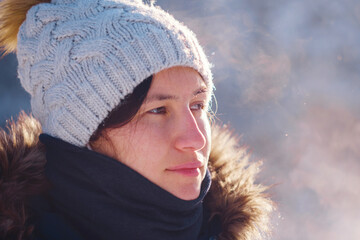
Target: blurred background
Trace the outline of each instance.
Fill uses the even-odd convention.
[[[216,96],[218,104],[218,117],[222,122],[230,125],[236,133],[242,136],[241,143],[249,147],[253,161],[263,160],[262,171],[257,181],[266,184],[276,184],[270,191],[271,196],[277,203],[277,211],[273,217],[273,239],[282,240],[317,240],[360,239],[360,35],[360,2],[356,0],[333,1],[329,0],[273,0],[269,1],[239,0],[220,0],[174,1],[158,0],[157,4],[190,27],[197,35],[212,63],[216,87]],[[0,126],[4,127],[6,119],[17,115],[20,110],[30,111],[29,96],[21,87],[16,72],[17,61],[13,54],[0,59]]]

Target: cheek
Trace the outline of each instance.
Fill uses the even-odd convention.
[[[207,152],[207,156],[209,156],[211,147],[211,129],[210,122],[207,115],[205,114],[203,114],[203,115],[198,123],[198,125],[206,140],[206,145],[203,150]]]
[[[166,150],[165,142],[167,142],[164,128],[158,127],[154,124],[150,124],[147,122],[137,122],[135,126],[130,126],[126,133],[123,132],[123,136],[119,142],[118,146],[117,151],[118,160],[129,166],[142,173],[148,169],[153,169],[160,164],[158,159],[163,155]]]

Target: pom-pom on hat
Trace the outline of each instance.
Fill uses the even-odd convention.
[[[110,111],[116,107],[127,94],[132,93],[133,89],[146,78],[164,69],[176,66],[186,66],[197,70],[203,78],[209,89],[213,89],[212,76],[209,63],[193,32],[173,18],[172,16],[153,4],[145,4],[140,0],[54,0],[49,3],[41,3],[34,6],[27,12],[26,19],[20,27],[17,40],[18,75],[24,88],[30,93],[32,110],[35,117],[40,121],[44,132],[78,146],[85,146],[96,129]]]

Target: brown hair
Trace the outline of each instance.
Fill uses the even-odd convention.
[[[140,108],[146,97],[151,85],[153,78],[153,74],[147,78],[137,86],[135,87],[133,92],[127,95],[121,103],[111,111],[108,115],[98,127],[97,129],[90,138],[89,143],[90,147],[94,148],[94,143],[101,137],[105,137],[102,132],[106,129],[112,129],[120,127],[125,125],[133,119]]]

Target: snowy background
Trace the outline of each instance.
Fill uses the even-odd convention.
[[[270,192],[277,204],[278,210],[273,217],[274,226],[272,239],[281,240],[336,240],[340,239],[353,240],[360,240],[360,21],[360,1],[354,0],[333,1],[329,0],[264,0],[260,1],[248,0],[191,0],[175,1],[158,0],[156,3],[187,25],[195,32],[214,66],[213,71],[217,88],[216,93],[218,104],[218,119],[232,126],[238,134],[242,135],[242,143],[250,147],[253,160],[264,160],[263,170],[258,181],[270,184],[276,184]],[[13,54],[0,59],[0,126],[4,126],[6,119],[17,114],[22,109],[29,111],[29,97],[22,89],[16,77],[16,59]]]

